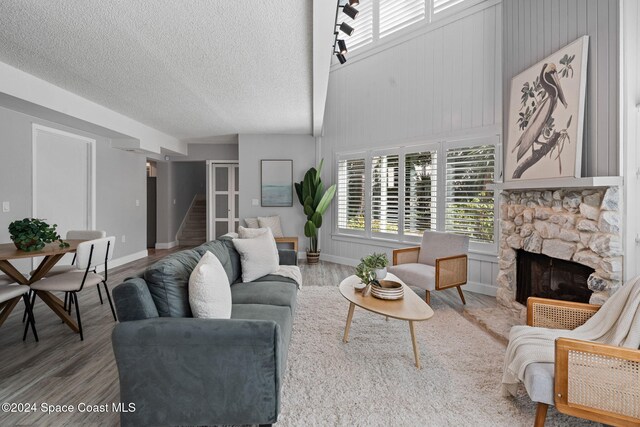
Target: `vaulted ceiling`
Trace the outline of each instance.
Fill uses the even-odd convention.
[[[312,133],[314,120],[313,91],[313,2],[308,0],[228,1],[194,0],[55,0],[0,0],[0,61],[4,62],[180,139],[193,139],[239,133]],[[325,30],[330,39],[332,21]]]

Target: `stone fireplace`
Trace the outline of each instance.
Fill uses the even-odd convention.
[[[526,308],[516,300],[517,260],[519,251],[545,255],[553,259],[569,261],[594,269],[586,280],[586,285],[591,292],[589,303],[602,304],[608,297],[610,291],[621,285],[622,275],[622,249],[620,193],[618,187],[546,190],[503,190],[500,197],[500,216],[499,265],[497,298],[499,303],[512,311],[519,317],[523,316]]]

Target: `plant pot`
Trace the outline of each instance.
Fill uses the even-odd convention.
[[[320,254],[319,252],[313,253],[315,252],[307,252],[307,263],[310,264],[317,264],[319,261]]]
[[[38,241],[34,239],[26,244],[27,247],[38,243]],[[19,245],[17,242],[13,241],[13,242],[17,249],[22,251],[23,250]]]
[[[376,274],[376,278],[378,281],[382,280],[386,277],[387,273],[387,268],[385,267],[383,268],[378,268],[374,270]]]

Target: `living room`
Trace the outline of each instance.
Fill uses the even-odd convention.
[[[84,2],[26,0],[0,3],[0,270],[0,425],[420,425],[541,426],[640,425],[640,248],[640,223],[633,219],[640,204],[640,4],[633,0],[360,0],[229,3],[198,1]]]

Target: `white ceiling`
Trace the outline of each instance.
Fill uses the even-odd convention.
[[[55,0],[0,0],[0,61],[13,66],[180,139],[197,139],[239,133],[312,133],[313,113],[312,2],[307,0],[229,1],[195,0]]]

